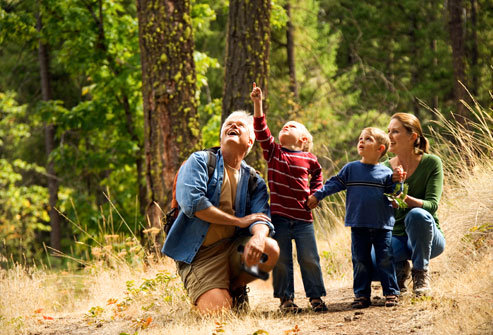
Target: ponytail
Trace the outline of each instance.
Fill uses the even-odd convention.
[[[416,153],[421,154],[430,152],[429,151],[429,142],[427,138],[423,135],[418,135],[418,136],[414,144],[415,149]]]
[[[405,129],[410,133],[416,133],[417,137],[414,143],[414,148],[416,153],[419,154],[428,153],[430,145],[428,140],[423,134],[422,128],[420,123],[417,117],[412,114],[408,113],[397,113],[393,115],[391,119],[396,119],[400,121]]]

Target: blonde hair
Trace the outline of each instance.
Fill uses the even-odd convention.
[[[312,150],[313,146],[313,137],[307,129],[306,126],[301,123],[297,122],[301,127],[307,139],[307,141],[303,144],[302,149],[302,151],[306,152],[310,152]],[[294,122],[296,122],[295,120]]]
[[[414,147],[417,154],[428,153],[429,149],[429,142],[427,138],[423,134],[422,128],[420,122],[417,117],[412,114],[408,113],[395,113],[390,119],[397,119],[409,133],[416,133],[417,137],[414,143]]]
[[[378,128],[372,127],[366,127],[368,128],[364,128],[362,132],[366,131],[367,132],[372,136],[375,138],[376,142],[380,145],[384,145],[384,149],[381,154],[380,158],[384,156],[386,154],[390,144],[390,140],[388,134],[384,131]]]
[[[306,137],[307,141],[302,144],[301,149],[304,152],[310,152],[313,146],[313,138],[312,136],[307,129],[303,124],[297,121],[292,120],[285,123],[281,130],[289,123],[295,123],[299,129],[300,129],[302,134]]]

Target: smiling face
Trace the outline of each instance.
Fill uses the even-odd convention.
[[[226,146],[234,146],[236,151],[237,150],[240,152],[248,153],[254,142],[253,124],[254,123],[250,122],[249,115],[243,112],[234,112],[226,119],[222,127],[221,132],[221,147]]]
[[[388,128],[388,133],[390,140],[390,144],[389,151],[396,154],[403,153],[414,150],[414,143],[417,137],[416,133],[412,132],[405,128],[403,124],[397,119],[393,118],[390,122]]]
[[[294,121],[289,121],[284,125],[279,133],[279,140],[282,147],[293,150],[303,150],[303,143],[307,142],[308,138],[306,134],[306,129],[303,125],[298,122]]]

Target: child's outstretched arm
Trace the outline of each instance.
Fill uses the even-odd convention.
[[[254,81],[252,91],[250,95],[252,102],[253,100],[254,108],[254,117],[259,117],[263,116],[262,101],[262,92],[260,88],[256,86],[256,84]]]

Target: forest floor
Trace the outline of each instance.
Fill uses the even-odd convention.
[[[373,283],[373,306],[362,310],[353,310],[350,306],[353,299],[350,242],[349,230],[341,223],[330,232],[324,232],[321,226],[316,226],[318,246],[327,294],[324,299],[329,309],[328,313],[316,314],[310,311],[304,293],[299,268],[295,267],[296,303],[307,311],[296,315],[283,315],[278,312],[279,301],[273,298],[271,281],[257,281],[249,284],[251,312],[240,316],[231,313],[205,318],[194,312],[187,300],[180,279],[174,276],[174,262],[164,257],[153,263],[109,262],[112,258],[97,261],[77,271],[55,271],[17,267],[7,270],[0,269],[0,334],[31,335],[98,335],[102,334],[119,335],[207,334],[270,335],[332,334],[341,335],[375,334],[395,334],[446,335],[450,334],[493,335],[493,198],[491,194],[493,182],[493,170],[488,168],[463,178],[462,182],[448,188],[442,201],[439,215],[447,242],[444,253],[430,262],[432,294],[426,297],[416,297],[411,294],[403,295],[397,307],[385,308],[379,283]]]
[[[373,296],[372,304],[369,308],[358,310],[352,309],[350,305],[353,298],[352,289],[349,287],[330,289],[325,298],[329,311],[325,313],[315,313],[310,310],[307,299],[297,299],[297,303],[304,308],[303,312],[296,315],[284,315],[278,312],[279,300],[272,298],[272,288],[262,283],[258,282],[250,285],[250,298],[251,312],[246,316],[240,317],[235,321],[241,324],[246,321],[250,325],[255,319],[259,326],[242,326],[245,335],[257,333],[272,334],[336,334],[340,335],[359,334],[431,334],[433,328],[439,326],[440,319],[436,319],[436,313],[429,313],[429,303],[435,299],[431,297],[415,298],[411,294],[402,296],[398,306],[390,308],[384,306],[384,299],[378,295],[379,286],[373,286],[376,292]],[[132,329],[136,322],[129,320],[112,321],[100,323],[92,323],[87,320],[86,314],[74,314],[55,316],[53,320],[46,320],[33,329],[29,331],[29,335],[45,335],[72,334],[76,335],[103,334],[134,334]],[[230,316],[224,319],[216,318],[213,323],[203,322],[203,329],[190,329],[183,334],[213,334],[221,328],[227,334],[234,329],[228,330],[228,324],[234,321],[235,317]],[[165,333],[174,334],[174,331],[167,332],[159,325],[153,325],[154,330],[162,329]],[[141,334],[154,333],[150,327]],[[303,296],[303,292],[297,292],[299,296]],[[439,304],[435,304],[435,308],[439,308]],[[240,332],[233,330],[235,334]]]
[[[23,333],[31,335],[51,335],[66,334],[81,335],[104,334],[129,335],[146,334],[241,334],[245,335],[270,334],[288,335],[319,334],[353,335],[364,334],[382,335],[387,334],[401,335],[406,334],[454,334],[458,333],[465,334],[493,334],[492,310],[490,304],[489,317],[486,322],[472,327],[464,318],[464,329],[460,327],[460,313],[458,306],[461,302],[459,297],[443,296],[416,297],[410,293],[402,295],[398,307],[385,307],[379,283],[372,285],[372,306],[359,310],[352,309],[350,305],[354,296],[349,282],[342,286],[328,289],[327,295],[324,299],[329,309],[327,313],[315,313],[310,310],[307,298],[298,298],[294,301],[304,309],[302,313],[295,315],[290,314],[284,315],[278,312],[279,300],[272,298],[272,289],[270,281],[257,281],[249,285],[250,291],[249,295],[251,310],[247,315],[239,316],[229,313],[221,316],[206,318],[201,318],[189,310],[176,313],[176,319],[172,313],[154,313],[153,319],[144,327],[145,319],[137,320],[130,311],[123,317],[94,319],[86,312],[60,313],[52,315],[49,319],[38,318],[38,324],[33,324]],[[440,329],[446,318],[458,318],[454,321],[449,319],[445,328]],[[299,276],[295,281],[297,287],[303,288]],[[304,291],[296,291],[297,297],[304,297]],[[439,277],[439,273],[433,273],[433,278]],[[450,329],[450,322],[456,324]]]

